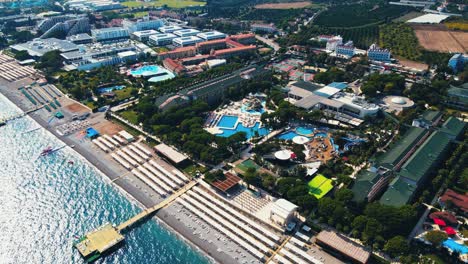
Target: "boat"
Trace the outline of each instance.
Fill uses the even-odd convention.
[[[2,121],[0,123],[0,127],[7,125],[6,124],[6,122]]]
[[[42,150],[41,154],[39,155],[42,156],[46,156],[52,153],[53,152],[53,148],[49,146],[49,147],[46,148]]]

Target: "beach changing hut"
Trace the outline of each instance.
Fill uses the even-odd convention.
[[[93,128],[91,127],[90,127],[86,129],[86,137],[89,138],[93,139],[99,136],[99,132]]]

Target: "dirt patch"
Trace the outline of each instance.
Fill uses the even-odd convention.
[[[256,9],[299,9],[307,7],[311,5],[312,3],[308,1],[304,1],[302,2],[281,3],[272,3],[260,4],[255,6]]]
[[[468,32],[464,32],[452,31],[448,30],[444,25],[412,25],[413,28],[420,44],[424,49],[432,51],[449,52],[453,53],[458,52],[464,53],[468,51]]]
[[[398,60],[400,64],[406,67],[407,67],[420,70],[427,70],[429,66],[429,65],[426,64],[413,61],[404,59],[399,57],[397,57]]]
[[[64,108],[73,113],[82,113],[89,112],[89,109],[88,109],[80,104],[79,104],[75,102],[68,105],[64,106]]]
[[[123,130],[124,129],[120,126],[116,124],[109,121],[102,121],[104,122],[99,122],[99,123],[92,126],[102,134],[106,134],[111,136]]]

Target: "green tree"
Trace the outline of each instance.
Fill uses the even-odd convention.
[[[446,233],[441,231],[435,230],[431,230],[433,231],[428,231],[425,235],[425,239],[431,243],[432,244],[438,247],[439,246],[441,245],[443,241],[445,241],[448,237]]]
[[[387,241],[387,242],[384,247],[384,251],[388,253],[391,257],[394,257],[406,255],[409,251],[409,246],[407,242],[404,237],[400,236],[396,236]]]

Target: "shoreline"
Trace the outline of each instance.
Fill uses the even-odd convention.
[[[141,210],[151,207],[151,205],[146,205],[144,201],[142,201],[136,197],[138,195],[132,195],[131,191],[127,190],[121,185],[114,181],[121,175],[116,175],[108,166],[100,162],[97,162],[94,158],[94,154],[89,153],[80,146],[76,146],[72,141],[65,136],[61,136],[55,131],[48,126],[46,121],[41,117],[33,112],[33,113],[27,115],[41,127],[49,132],[71,150],[77,154],[96,169],[106,183],[113,185],[128,201],[135,203],[137,207]],[[198,245],[187,236],[184,236],[179,230],[186,227],[183,224],[176,221],[171,221],[172,225],[165,221],[161,215],[159,214],[164,213],[162,209],[151,217],[153,221],[160,225],[185,243],[195,251],[202,255],[211,263],[222,263],[223,258],[218,259],[210,254],[210,253]],[[16,101],[19,100],[11,95],[0,90],[0,93],[20,110],[23,112],[27,111],[26,107],[22,104]],[[74,149],[70,145],[75,145]],[[69,98],[67,98],[70,100],[75,101]]]

